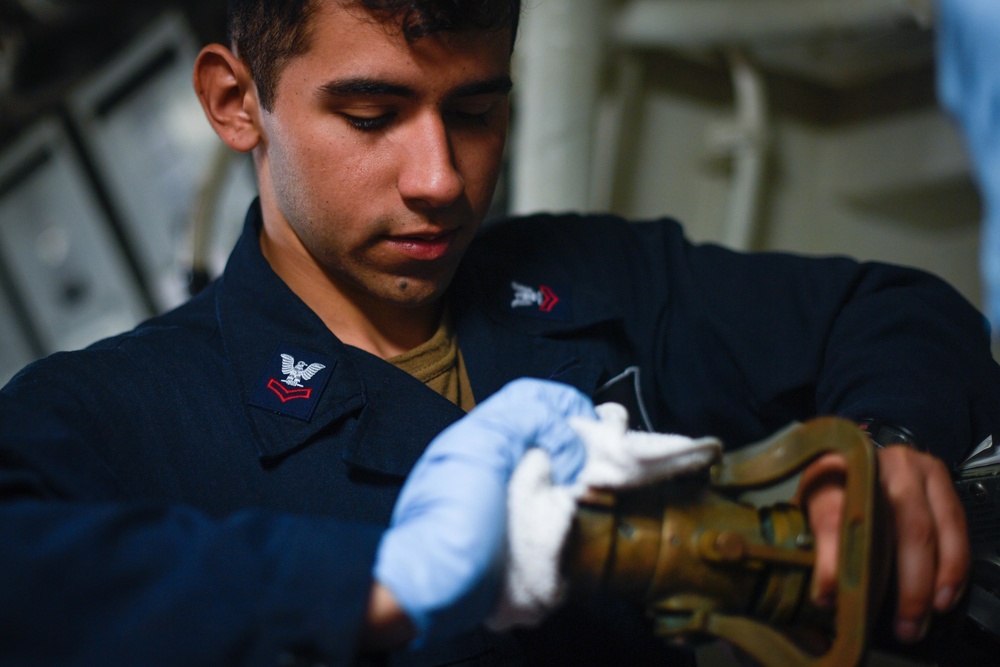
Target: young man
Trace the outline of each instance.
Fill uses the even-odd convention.
[[[434,436],[518,376],[558,380],[596,398],[625,402],[639,428],[696,435],[719,435],[732,448],[766,437],[792,420],[828,413],[887,426],[875,430],[907,437],[933,453],[896,445],[879,450],[882,483],[893,509],[900,591],[896,603],[897,635],[906,642],[920,638],[934,614],[954,605],[969,569],[964,520],[946,469],[1000,424],[1000,371],[990,358],[982,318],[943,283],[919,272],[836,259],[734,254],[719,248],[690,246],[672,221],[629,223],[608,217],[543,216],[498,224],[477,235],[496,182],[508,121],[509,62],[520,2],[305,0],[269,3],[233,0],[233,48],[208,45],[195,64],[194,83],[210,123],[233,149],[253,152],[261,192],[223,277],[189,305],[86,351],[40,361],[5,387],[0,409],[36,425],[55,420],[65,428],[41,450],[15,437],[0,443],[13,470],[3,488],[69,500],[59,507],[87,518],[85,501],[100,499],[113,512],[137,500],[161,508],[190,507],[195,516],[232,517],[257,507],[290,519],[311,515],[386,526],[403,479]],[[401,664],[522,662],[580,664],[663,662],[670,659],[639,611],[612,599],[568,605],[536,630],[492,635],[481,629],[391,658]],[[831,594],[840,495],[837,486],[817,483],[807,497],[820,552],[814,594],[820,602]],[[163,631],[159,640],[184,643],[189,656],[210,640]],[[294,550],[309,532],[288,539],[261,531],[269,548]],[[322,653],[325,645],[305,626],[296,648]],[[837,461],[823,459],[806,476],[820,481],[837,472]],[[245,604],[221,589],[219,604]],[[93,563],[93,550],[68,551]],[[281,598],[293,606],[297,588]],[[343,544],[337,557],[354,558]]]

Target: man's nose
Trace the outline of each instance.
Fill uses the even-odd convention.
[[[408,134],[408,139],[402,147],[401,164],[398,180],[398,189],[404,200],[411,205],[435,208],[449,205],[457,200],[464,190],[465,184],[457,167],[446,125],[439,114],[429,112],[416,119]]]

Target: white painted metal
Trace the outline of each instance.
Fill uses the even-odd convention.
[[[641,105],[642,67],[635,59],[636,48],[731,48],[781,37],[803,37],[818,31],[859,28],[906,18],[925,21],[932,12],[933,0],[631,0],[619,4],[608,0],[538,0],[527,7],[518,52],[518,90],[511,179],[511,211],[606,209],[613,203],[614,181],[624,148],[622,129],[610,126],[626,117],[626,105]],[[737,248],[751,245],[767,147],[767,106],[762,81],[746,61],[733,65],[737,117],[728,148],[734,159],[734,187],[725,241]],[[606,53],[614,53],[617,98],[601,130],[601,143],[597,143],[601,71]]]
[[[125,235],[140,265],[158,310],[169,309],[187,299],[190,262],[190,229],[200,181],[220,143],[206,120],[191,84],[191,69],[198,51],[196,37],[181,14],[170,11],[157,20],[120,53],[73,92],[69,100],[70,115],[122,219]],[[246,209],[256,192],[253,180],[226,179],[225,186],[238,189],[237,206],[218,210],[219,226],[240,230]]]
[[[732,153],[733,165],[733,175],[728,214],[723,239],[724,244],[737,250],[752,250],[757,232],[759,207],[764,185],[769,145],[769,130],[767,92],[761,75],[740,51],[732,51],[729,56],[734,88],[736,116],[732,128],[729,149]]]
[[[515,99],[516,118],[512,140],[511,209],[517,213],[545,210],[580,210],[588,207],[596,112],[607,28],[605,21],[606,0],[539,0],[527,6],[518,46],[518,94]]]
[[[41,120],[0,156],[0,258],[25,306],[44,353],[80,348],[101,338],[129,329],[148,315],[125,261],[62,125],[55,118]]]
[[[908,17],[924,21],[931,11],[931,0],[631,0],[617,12],[613,27],[614,43],[636,47],[700,47],[743,43],[785,36],[796,36],[820,30],[857,28]]]
[[[627,51],[614,57],[612,92],[610,103],[603,106],[598,122],[591,179],[592,185],[589,202],[590,210],[605,211],[612,209],[626,155],[634,146],[636,136],[634,122],[640,114],[646,69],[645,59],[633,52]]]

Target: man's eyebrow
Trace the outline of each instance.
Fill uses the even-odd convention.
[[[506,94],[510,92],[513,86],[512,79],[508,76],[500,76],[495,78],[463,85],[455,89],[449,96],[453,98],[495,94]]]
[[[319,91],[324,94],[336,97],[361,96],[380,96],[415,97],[417,92],[408,87],[376,79],[362,78],[347,79],[330,81],[320,86]]]
[[[334,97],[371,96],[389,96],[407,98],[413,98],[418,95],[417,91],[410,87],[381,80],[360,77],[347,79],[330,81],[320,86],[319,91],[323,94]],[[513,86],[512,81],[509,76],[500,76],[495,78],[461,85],[449,93],[448,97],[454,98],[493,94],[508,94]]]

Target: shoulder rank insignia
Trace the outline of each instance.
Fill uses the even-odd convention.
[[[536,288],[513,280],[510,284],[513,291],[510,309],[529,315],[545,319],[566,320],[570,319],[570,309],[569,288],[560,286],[540,285]]]
[[[318,354],[286,345],[280,345],[257,382],[249,401],[251,405],[308,421],[311,417],[314,410],[331,374],[328,369],[331,365],[328,360],[320,358]]]

